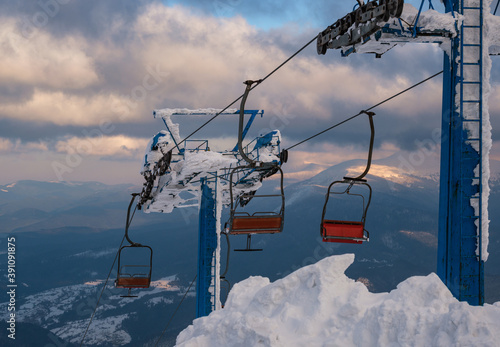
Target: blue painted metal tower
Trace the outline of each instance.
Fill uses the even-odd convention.
[[[482,168],[483,148],[482,136],[483,132],[482,116],[483,110],[483,0],[456,0],[446,3],[446,12],[453,11],[464,15],[464,21],[456,37],[451,40],[451,55],[444,54],[442,137],[440,179],[440,198],[438,246],[438,262],[437,273],[456,298],[474,305],[482,305],[484,301],[484,263],[482,255],[482,224],[483,213],[482,198],[483,172]]]

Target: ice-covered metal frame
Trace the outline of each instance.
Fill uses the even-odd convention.
[[[237,145],[231,150],[219,153],[211,151],[207,140],[180,140],[178,124],[172,123],[171,116],[194,115],[206,115],[217,114],[220,110],[210,109],[188,110],[183,108],[174,110],[160,110],[153,112],[156,118],[161,117],[165,124],[167,130],[163,130],[154,136],[148,144],[141,173],[146,177],[143,190],[140,206],[146,212],[170,212],[176,207],[183,207],[198,203],[199,196],[200,178],[205,177],[219,176],[222,189],[222,197],[224,205],[229,203],[229,175],[233,167],[242,166],[245,162],[238,151]],[[244,151],[247,156],[257,161],[281,164],[280,155],[281,134],[277,129],[256,138],[244,146]],[[238,195],[259,189],[263,178],[270,176],[271,172],[251,168],[239,170],[235,175],[234,185]],[[250,116],[242,135],[246,136],[251,125],[257,115],[263,116],[264,110],[244,110]],[[235,115],[240,114],[238,110],[231,110],[220,115]]]

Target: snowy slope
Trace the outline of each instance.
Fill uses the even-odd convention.
[[[235,285],[230,294],[224,309],[214,312],[207,317],[199,318],[176,338],[178,346],[497,346],[500,339],[500,302],[482,307],[474,307],[456,300],[434,273],[424,277],[412,277],[403,282],[394,290],[388,293],[371,294],[364,285],[347,277],[344,272],[354,261],[353,253],[323,259],[317,263],[300,269],[286,277],[273,283],[262,277],[251,277]]]
[[[25,297],[17,308],[18,322],[33,323],[50,330],[60,338],[79,345],[101,289],[103,281],[99,280],[82,284],[55,288]],[[178,278],[174,275],[151,282],[151,289],[138,290],[133,293],[138,298],[124,298],[119,296],[127,293],[109,284],[103,295],[93,323],[89,330],[85,344],[100,346],[110,344],[121,346],[130,343],[134,337],[130,327],[124,327],[128,320],[134,321],[141,318],[144,313],[149,311],[156,306],[163,309],[177,300],[180,291],[185,289],[178,286]],[[0,303],[0,319],[7,320],[9,312],[7,308],[7,303]],[[148,307],[144,312],[136,312],[143,307]]]

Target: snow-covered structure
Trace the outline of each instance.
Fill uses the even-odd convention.
[[[199,140],[181,139],[178,124],[172,121],[172,116],[202,115],[215,117],[223,113],[223,110],[212,109],[163,109],[154,111],[152,115],[163,120],[167,130],[162,130],[153,137],[147,147],[141,174],[145,177],[145,181],[138,206],[148,213],[155,212],[170,213],[175,207],[199,206],[198,276],[196,286],[197,294],[196,317],[204,316],[221,307],[220,298],[220,242],[222,205],[233,204],[236,198],[247,199],[245,204],[256,196],[255,192],[261,187],[263,179],[281,170],[281,135],[278,129],[262,135],[243,146],[242,142],[256,116],[263,115],[263,110],[245,110],[242,102],[241,111],[227,108],[225,114],[239,115],[238,143],[234,148],[221,153],[211,151],[207,140]],[[243,131],[243,126],[245,113],[251,115]],[[232,213],[228,228],[230,233],[234,219]],[[248,234],[247,245],[251,243]],[[253,165],[248,165],[251,160]],[[284,226],[281,222],[280,229]]]
[[[388,293],[370,293],[364,284],[348,278],[343,272],[355,261],[353,253],[323,259],[315,264],[304,267],[283,278],[272,283],[265,277],[251,277],[234,285],[223,310],[215,311],[208,316],[197,319],[177,337],[177,347],[204,346],[425,346],[497,346],[500,339],[500,302],[480,307],[457,301],[435,273],[422,277],[412,277],[399,284],[397,288]]]
[[[171,151],[171,157],[164,172],[156,173],[147,199],[143,200],[143,208],[146,213],[153,212],[169,213],[175,208],[191,206],[199,203],[200,193],[200,177],[224,177],[220,182],[222,194],[221,198],[223,204],[229,204],[229,174],[233,168],[246,164],[239,154],[237,147],[223,152],[212,152],[206,140],[181,140],[179,125],[172,120],[172,116],[199,115],[213,116],[222,110],[211,108],[207,109],[163,109],[154,111],[154,117],[162,119],[167,129],[162,130],[153,137],[147,146],[141,173],[146,177],[154,174],[155,168],[165,155]],[[278,129],[258,137],[244,146],[244,150],[250,159],[266,162],[279,162],[281,135]],[[246,170],[237,175],[235,189],[239,194],[257,190],[261,185],[261,174],[255,170]],[[247,110],[252,116],[247,125],[248,129],[256,115],[263,115],[263,110]],[[237,115],[239,110],[229,109],[224,114]]]

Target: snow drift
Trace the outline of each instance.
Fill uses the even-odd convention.
[[[497,346],[500,340],[500,302],[482,307],[474,307],[456,300],[435,273],[424,277],[412,277],[399,284],[396,289],[388,293],[370,293],[364,285],[347,277],[344,272],[354,261],[353,253],[323,259],[317,263],[300,269],[286,277],[273,283],[262,277],[251,277],[235,285],[230,294],[224,309],[214,312],[208,316],[197,319],[177,337],[178,346]]]

